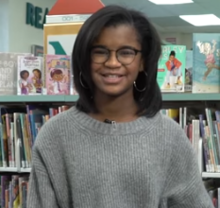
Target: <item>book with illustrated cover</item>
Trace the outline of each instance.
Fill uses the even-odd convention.
[[[70,67],[71,65],[70,60],[70,56],[66,55],[47,55],[45,56],[46,60],[46,82],[47,94],[50,95],[69,95],[70,93],[70,88],[71,78]]]
[[[192,68],[193,64],[193,51],[191,50],[187,50],[186,53],[186,61],[185,76],[185,92],[191,92],[192,90],[192,80],[193,66]]]
[[[17,93],[17,72],[18,56],[32,56],[32,54],[30,54],[24,53],[26,54],[20,53],[0,53],[0,95],[16,95]]]
[[[220,91],[220,38],[220,34],[210,33],[197,33],[193,34],[193,87],[192,92],[195,93],[219,93]]]
[[[18,78],[17,87],[17,94],[20,95],[40,95],[42,94],[43,84],[42,77],[43,61],[43,57],[18,56],[18,69],[17,73]]]
[[[180,45],[163,45],[162,48],[162,52],[158,65],[158,71],[157,80],[159,85],[162,92],[184,92],[185,90],[185,74],[186,54],[186,46]]]

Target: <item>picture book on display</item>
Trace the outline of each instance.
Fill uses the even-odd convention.
[[[17,80],[18,78],[17,87],[17,94],[20,95],[41,95],[42,93],[43,86],[42,75],[43,63],[43,59],[42,57],[26,56],[18,56],[18,61]]]
[[[203,33],[199,34],[200,33],[197,33],[193,34],[193,90],[192,88],[193,93],[219,93],[220,91],[220,38],[220,34],[208,33],[207,34]]]
[[[65,95],[69,95],[70,93],[70,86],[71,82],[70,67],[71,65],[70,60],[70,56],[66,55],[46,55],[46,82],[47,94],[50,95],[61,95],[61,94]]]
[[[185,74],[186,54],[186,46],[180,45],[163,45],[162,48],[162,52],[158,65],[158,71],[157,80],[159,85],[162,92],[184,92],[185,78]]]
[[[187,50],[186,53],[186,61],[185,76],[185,92],[191,92],[192,90],[192,78],[193,68],[192,70],[193,66],[193,51],[191,50]]]
[[[31,54],[13,53],[0,53],[0,95],[16,95],[17,93],[17,74],[18,56],[19,56],[23,55],[32,56]]]

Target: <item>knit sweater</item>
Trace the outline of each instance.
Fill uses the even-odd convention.
[[[32,169],[31,173],[27,204],[27,208],[147,208],[213,208],[211,200],[204,187],[198,168],[197,160],[192,147],[184,132],[177,123],[159,113],[152,118],[140,117],[134,121],[123,123],[110,124],[98,121],[73,107],[70,109],[52,118],[43,126],[38,135],[33,149],[32,160]]]

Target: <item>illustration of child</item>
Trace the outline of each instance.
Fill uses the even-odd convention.
[[[196,44],[200,51],[200,53],[204,54],[206,57],[205,61],[204,62],[207,68],[206,72],[204,74],[203,80],[206,80],[207,76],[209,75],[213,68],[220,70],[220,67],[215,64],[216,63],[214,53],[216,49],[217,42],[214,39],[212,42],[213,45],[211,46],[212,45],[208,42],[202,43],[204,42],[199,41],[196,43],[198,44]]]
[[[170,86],[170,76],[172,76],[177,77],[176,84],[180,85],[182,84],[181,79],[181,67],[182,63],[174,56],[176,55],[175,51],[171,51],[169,56],[169,60],[166,63],[167,71],[168,69],[166,77],[167,87],[168,89]]]
[[[66,94],[67,90],[67,86],[66,89],[62,89],[61,86],[62,83],[66,83],[66,77],[61,69],[55,69],[57,68],[53,69],[50,73],[51,78],[53,82],[52,83],[49,88],[51,93],[54,94]]]
[[[20,77],[21,79],[19,81],[19,85],[21,89],[21,94],[26,95],[28,95],[32,88],[32,85],[28,82],[29,72],[26,70],[22,70],[20,73]]]
[[[41,71],[39,69],[35,69],[32,71],[34,76],[32,77],[32,81],[35,88],[36,89],[36,93],[42,93],[42,84],[43,86],[41,76]]]

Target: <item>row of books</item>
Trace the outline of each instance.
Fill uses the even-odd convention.
[[[211,179],[207,179],[209,180],[204,180],[204,185],[213,203],[213,205],[215,208],[219,208],[220,206],[220,180],[218,179],[215,180]]]
[[[194,93],[220,93],[220,34],[208,34],[198,33],[193,35],[193,50],[186,50],[186,46],[182,45],[162,45],[162,53],[158,65],[158,73],[157,80],[162,92],[187,92],[191,91]],[[66,55],[52,55],[48,54],[41,57],[36,57],[31,54],[7,53],[0,53],[0,95],[16,94],[19,95],[34,95],[39,94],[48,95],[65,94],[63,95],[78,94],[74,88],[70,54]]]
[[[29,176],[27,175],[12,175],[8,174],[6,175],[1,175],[0,178],[0,204],[2,208],[27,208],[27,202],[28,184]]]
[[[204,172],[220,172],[220,110],[218,109],[204,108],[206,109],[200,108],[195,109],[193,108],[183,107],[185,108],[171,109],[166,109],[161,112],[165,114],[177,121],[185,131],[185,132],[192,144],[197,154],[198,158],[200,157],[199,143],[201,139],[202,141],[203,164],[199,164],[204,167]]]
[[[50,108],[37,105],[37,106],[30,105],[27,104],[25,108],[16,106],[17,107],[9,106],[11,107],[0,106],[0,167],[10,167],[31,168],[31,162],[32,148],[35,141],[37,135],[43,124],[49,120],[52,117],[68,109],[68,106],[62,106]]]
[[[220,93],[220,34],[212,33],[193,33],[193,47],[191,51],[186,51],[186,46],[180,45],[162,45],[162,52],[158,67],[158,83],[160,87],[163,92],[184,92],[192,90],[193,93]]]
[[[70,95],[77,94],[73,86],[73,78],[71,68],[71,63],[70,56],[64,55],[46,55],[43,57],[36,57],[31,54],[11,53],[0,53],[0,95],[43,95]]]

